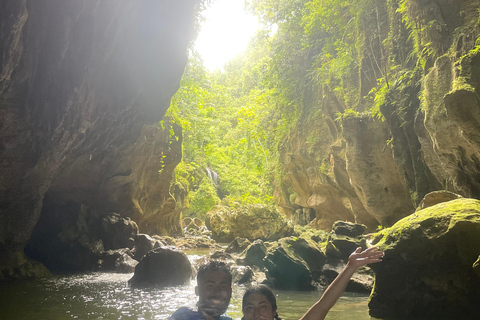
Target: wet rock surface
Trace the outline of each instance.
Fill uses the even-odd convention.
[[[192,277],[192,267],[186,255],[182,252],[174,248],[165,247],[163,248],[158,248],[151,251],[143,258],[135,268],[135,273],[128,283],[133,287],[161,287],[183,285],[189,282]]]

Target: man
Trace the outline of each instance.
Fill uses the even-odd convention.
[[[227,309],[229,304],[232,292],[232,276],[228,267],[223,262],[217,261],[212,261],[199,268],[197,275],[197,285],[195,289],[195,293],[199,298],[197,304],[198,310],[196,311],[186,307],[182,307],[172,314],[169,320],[232,320],[230,316],[223,315]]]

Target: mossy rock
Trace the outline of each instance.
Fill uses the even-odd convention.
[[[40,279],[49,278],[52,276],[49,270],[41,263],[37,261],[30,259],[22,252],[17,252],[14,259],[16,264],[10,267],[5,268],[0,270],[0,281],[10,281],[30,279]]]
[[[293,226],[274,206],[269,206],[256,204],[252,205],[239,206],[234,208],[222,206],[217,206],[213,208],[207,214],[206,225],[212,232],[212,238],[219,242],[231,242],[237,237],[246,238],[252,241],[257,239],[266,240],[275,240],[292,235],[294,231]]]
[[[312,281],[319,277],[323,266],[326,260],[326,256],[324,254],[313,241],[296,237],[283,238],[279,240],[276,245],[271,247],[265,257],[264,262],[268,277],[274,284],[278,288],[284,289],[311,290],[313,289]]]
[[[399,221],[390,228],[382,230],[374,236],[373,244],[386,252],[382,263],[370,265],[376,274],[376,282],[369,302],[370,316],[382,319],[415,319],[419,318],[440,319],[474,319],[477,314],[480,303],[480,279],[475,273],[473,266],[480,253],[480,201],[464,198],[438,204],[419,211]]]

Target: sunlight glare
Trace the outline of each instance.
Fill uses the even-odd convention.
[[[245,50],[250,39],[260,27],[258,19],[252,15],[245,12],[244,5],[244,0],[215,0],[209,8],[204,13],[206,20],[202,25],[201,29],[195,44],[196,49],[204,61],[205,67],[210,70],[220,69],[227,62]]]

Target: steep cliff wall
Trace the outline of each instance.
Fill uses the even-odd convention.
[[[371,230],[379,225],[389,226],[404,216],[410,214],[425,194],[431,191],[445,189],[467,197],[480,198],[480,114],[479,83],[480,44],[478,37],[480,31],[479,14],[480,1],[421,0],[381,1],[355,1],[357,6],[368,5],[364,11],[352,17],[348,29],[342,32],[344,36],[356,26],[355,34],[358,62],[336,87],[318,82],[312,90],[312,97],[304,100],[300,119],[281,147],[281,161],[286,173],[285,178],[276,192],[277,198],[286,213],[290,215],[299,208],[313,208],[317,214],[311,225],[328,229],[335,219],[352,220],[367,224]],[[317,56],[320,52],[308,52],[309,56]],[[353,92],[354,100],[344,93]]]
[[[91,212],[101,216],[113,212],[136,219],[142,231],[178,234],[179,218],[173,211],[175,203],[168,191],[173,170],[181,157],[180,140],[170,136],[170,126],[164,129],[154,124],[162,119],[172,96],[176,91],[187,60],[186,49],[193,36],[194,8],[196,0],[162,0],[122,1],[84,0],[63,1],[59,0],[2,0],[0,6],[0,267],[3,271],[22,262],[23,250],[41,214],[49,216],[48,209],[42,212],[44,198],[49,203],[45,208],[60,208],[68,203],[87,206]],[[175,136],[181,136],[180,130],[176,127]],[[62,213],[66,215],[72,213],[66,210]]]

